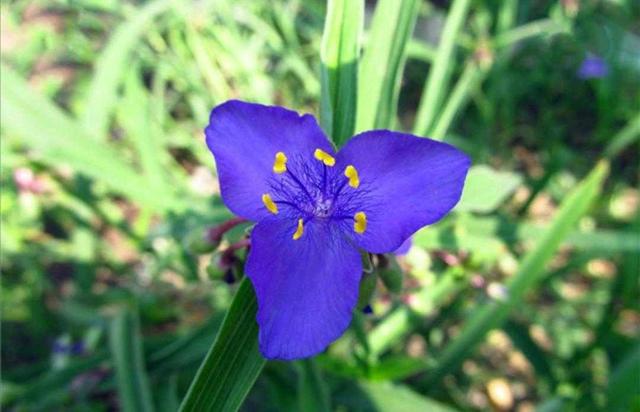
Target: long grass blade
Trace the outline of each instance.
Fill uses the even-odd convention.
[[[487,70],[482,68],[474,62],[470,60],[467,64],[462,74],[456,83],[441,113],[437,118],[434,124],[433,130],[430,137],[441,141],[447,133],[457,114],[461,112],[468,100],[471,93],[475,90],[485,77]]]
[[[497,34],[492,41],[492,45],[494,49],[500,49],[530,38],[540,36],[551,36],[562,33],[568,32],[571,29],[551,19],[540,19],[516,27]]]
[[[154,0],[145,5],[117,28],[104,50],[96,62],[94,75],[91,81],[81,122],[85,129],[96,139],[102,139],[107,133],[109,119],[116,105],[118,88],[129,67],[129,59],[134,46],[151,22],[160,14],[169,9],[173,0]]]
[[[163,156],[165,152],[164,142],[159,125],[154,120],[151,110],[151,99],[142,84],[138,70],[132,70],[127,76],[125,83],[125,95],[119,108],[119,112],[122,125],[126,133],[126,138],[131,140],[144,175],[151,186],[163,193],[170,193],[174,190],[169,185],[166,173],[167,168],[163,161]]]
[[[358,61],[364,14],[364,0],[328,0],[327,11],[321,49],[322,73],[322,94],[320,119],[323,128],[331,137],[338,147],[342,144],[353,134],[356,120]]]
[[[320,371],[314,359],[312,358],[300,361],[297,365],[298,375],[298,394],[299,410],[303,412],[327,412],[331,410],[330,406],[329,393]]]
[[[588,210],[598,195],[602,184],[608,172],[608,163],[602,161],[592,171],[563,201],[550,227],[534,248],[524,258],[517,272],[508,284],[507,295],[504,301],[495,301],[488,303],[475,312],[473,316],[465,323],[460,334],[451,342],[439,357],[437,366],[428,376],[427,385],[438,381],[442,376],[456,368],[466,355],[470,351],[482,340],[488,331],[502,324],[507,318],[512,309],[516,307],[526,293],[536,286],[542,278],[546,264],[553,256],[564,239],[576,224]]]
[[[142,339],[137,315],[124,308],[111,320],[109,340],[116,376],[118,394],[122,410],[126,412],[148,412],[154,410],[150,388],[144,362],[144,357],[142,347]]]
[[[640,377],[640,344],[638,344],[624,356],[621,362],[615,366],[611,374],[607,390],[608,405],[611,411],[628,411],[634,409],[633,405],[639,405],[640,399],[638,392],[638,385]]]
[[[215,340],[199,369],[182,403],[180,411],[236,411],[241,405],[267,361],[259,353],[257,336],[258,328],[255,318],[257,309],[257,303],[253,287],[246,277],[241,283]]]
[[[387,382],[383,383],[363,383],[357,385],[373,406],[372,410],[388,412],[422,411],[441,412],[455,412],[456,409],[422,396],[403,385],[395,385]]]
[[[622,130],[612,137],[611,141],[605,150],[605,157],[609,158],[613,158],[626,148],[629,145],[640,138],[640,113],[622,129]]]
[[[454,53],[456,41],[466,17],[470,1],[468,0],[454,0],[451,7],[445,23],[434,63],[429,72],[416,118],[416,122],[414,126],[414,133],[420,135],[427,135],[431,132],[434,121],[438,113],[438,109],[446,93],[449,77],[455,62]]]
[[[359,69],[358,84],[358,99],[356,125],[356,132],[372,129],[391,128],[396,114],[401,78],[406,58],[405,50],[414,29],[420,3],[416,0],[382,0],[377,3],[375,12],[369,33],[367,46],[363,54]]]
[[[3,126],[7,131],[20,137],[26,146],[32,149],[41,160],[53,166],[58,166],[61,161],[70,166],[77,171],[104,183],[114,192],[125,196],[141,205],[157,210],[164,210],[172,205],[170,194],[154,192],[145,179],[131,166],[123,161],[121,156],[106,143],[92,140],[80,126],[44,97],[34,91],[11,69],[3,65],[1,69],[3,82],[0,92],[0,102],[2,109],[0,116]]]

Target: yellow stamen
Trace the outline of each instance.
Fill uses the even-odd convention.
[[[265,206],[271,213],[276,214],[278,213],[278,208],[276,204],[274,202],[269,194],[266,193],[262,195],[262,201]]]
[[[302,237],[304,229],[303,223],[303,219],[299,219],[298,221],[297,228],[294,234],[293,235],[293,240],[297,240],[301,237]]]
[[[335,158],[334,158],[329,154],[320,149],[316,149],[314,152],[314,156],[317,160],[321,161],[327,166],[334,166],[335,164]]]
[[[344,174],[349,180],[349,186],[356,188],[360,185],[360,181],[359,176],[357,171],[353,165],[348,165],[345,169]]]
[[[359,234],[360,234],[364,233],[367,227],[367,221],[366,214],[363,212],[357,212],[354,216],[354,231]]]
[[[286,172],[287,168],[286,167],[287,158],[285,154],[282,152],[277,152],[275,156],[275,160],[274,162],[273,169],[274,173],[280,174]]]

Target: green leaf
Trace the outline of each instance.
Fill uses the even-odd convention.
[[[22,138],[22,142],[40,156],[43,161],[53,166],[67,164],[77,171],[104,183],[114,192],[121,194],[142,205],[157,210],[164,210],[174,204],[167,194],[154,192],[147,184],[147,180],[143,177],[130,165],[122,160],[122,156],[106,143],[93,140],[81,127],[47,99],[34,91],[11,69],[2,64],[1,68],[3,84],[0,89],[1,119],[4,128],[9,132]]]
[[[507,318],[511,311],[518,306],[525,294],[535,288],[545,273],[545,266],[554,255],[564,239],[588,210],[600,192],[601,186],[608,172],[608,163],[602,161],[592,171],[562,202],[550,226],[544,235],[532,250],[526,254],[516,273],[507,284],[507,291],[505,299],[501,301],[491,301],[476,310],[471,317],[463,326],[461,331],[438,358],[438,365],[428,376],[426,386],[438,381],[447,373],[453,371],[471,350],[482,341],[486,333],[493,328],[500,326]]]
[[[407,58],[422,61],[427,63],[431,63],[435,60],[436,54],[436,49],[429,44],[416,38],[410,39],[406,47]]]
[[[549,357],[536,343],[531,337],[528,330],[527,325],[522,325],[513,321],[507,321],[504,329],[516,348],[522,352],[535,369],[536,375],[553,385],[557,384],[553,371]]]
[[[123,309],[111,320],[110,325],[109,341],[116,374],[117,388],[121,407],[123,411],[142,412],[154,410],[143,356],[142,341],[137,314],[133,314],[128,309]]]
[[[368,341],[370,362],[375,362],[380,355],[400,341],[415,328],[415,325],[421,322],[424,316],[429,315],[447,299],[464,287],[465,283],[461,279],[458,270],[452,268],[443,274],[436,283],[413,292],[417,299],[410,309],[406,304],[399,306],[393,310],[369,332]]]
[[[427,360],[421,357],[411,357],[404,355],[390,355],[379,361],[378,363],[368,366],[367,376],[368,380],[375,381],[402,380],[424,371],[427,366]]]
[[[561,397],[554,397],[544,401],[539,404],[535,410],[535,412],[559,412],[566,411],[567,407],[565,399]]]
[[[471,59],[466,65],[465,69],[456,83],[441,113],[434,123],[433,132],[429,134],[432,138],[440,140],[445,137],[457,114],[460,113],[465,106],[471,94],[480,84],[484,79],[488,71],[489,67],[481,67]]]
[[[327,11],[321,48],[322,78],[321,125],[326,132],[338,146],[342,145],[353,133],[355,125],[357,98],[357,69],[364,15],[364,0],[328,0]]]
[[[257,301],[250,281],[245,277],[242,281],[216,338],[207,355],[201,365],[181,405],[180,411],[237,411],[260,373],[266,362],[258,350],[258,326],[255,319],[257,308]]]
[[[394,343],[411,330],[412,325],[411,310],[405,306],[400,306],[394,310],[379,323],[368,335],[368,344],[371,358],[375,359]]]
[[[568,27],[553,20],[545,18],[533,21],[499,33],[494,37],[491,43],[494,49],[501,49],[512,45],[516,43],[533,37],[542,36],[546,36],[547,37],[562,33],[566,33],[570,31]]]
[[[406,57],[405,49],[414,29],[420,4],[419,0],[382,0],[377,3],[366,46],[359,68],[358,85],[358,99],[356,125],[356,132],[374,129],[387,129],[392,127],[395,120],[401,79]]]
[[[438,225],[422,229],[415,234],[412,239],[414,244],[428,249],[435,249],[439,248],[471,251],[493,249],[497,252],[504,249],[504,243],[512,243],[522,241],[535,241],[541,239],[548,230],[549,225],[533,224],[525,222],[516,222],[506,219],[495,217],[484,217],[465,214],[456,217],[453,227],[445,225]],[[562,244],[593,253],[606,254],[613,252],[640,252],[640,245],[637,240],[637,234],[632,230],[614,230],[599,229],[590,231],[582,230],[576,230],[566,236]]]
[[[485,165],[478,165],[470,168],[465,184],[460,202],[456,207],[455,211],[469,211],[483,213],[487,213],[493,211],[505,201],[515,190],[522,180],[518,174],[510,172],[499,172]]]
[[[301,361],[296,364],[298,372],[298,394],[299,410],[302,412],[327,412],[331,410],[328,390],[318,367],[314,359],[310,358]]]
[[[170,8],[173,0],[156,0],[148,3],[141,8],[115,30],[106,47],[96,62],[94,75],[90,84],[84,112],[81,121],[86,131],[90,132],[92,137],[96,139],[103,139],[107,133],[109,119],[116,105],[118,88],[124,75],[130,67],[130,57],[132,50],[147,27],[153,20],[157,16]]]
[[[153,377],[163,377],[197,365],[207,353],[211,342],[222,321],[222,317],[217,313],[201,326],[183,335],[160,347],[148,348],[145,352],[147,356],[145,360],[149,374]],[[57,369],[36,378],[12,392],[3,400],[3,404],[13,402],[29,403],[40,393],[62,390],[69,385],[73,378],[101,365],[109,362],[109,353],[105,350],[101,350],[87,357],[77,358],[72,358],[65,368]],[[7,395],[3,391],[3,396]]]
[[[147,358],[147,363],[151,372],[156,375],[164,375],[169,372],[179,371],[192,365],[197,366],[209,350],[211,342],[216,337],[216,332],[219,328],[222,322],[222,314],[219,313],[214,315],[201,326],[187,333],[164,346],[150,353]]]
[[[435,59],[428,76],[418,110],[414,127],[414,133],[418,135],[429,135],[432,130],[434,122],[436,118],[438,109],[441,105],[446,92],[450,75],[455,62],[454,49],[461,28],[465,20],[469,6],[470,0],[454,0],[447,17],[443,30]]]
[[[605,150],[605,157],[610,158],[614,157],[639,138],[640,138],[640,113],[634,119],[630,121],[628,125],[612,137],[608,145]]]
[[[109,357],[107,351],[102,351],[87,358],[71,359],[65,368],[58,370],[53,370],[41,376],[22,386],[18,387],[11,391],[2,390],[2,407],[10,405],[14,402],[23,402],[28,403],[35,400],[41,394],[54,391],[59,390],[67,385],[77,376],[97,367]]]
[[[167,168],[163,161],[163,155],[165,154],[164,141],[160,127],[153,119],[151,111],[150,97],[141,80],[141,74],[138,67],[132,67],[125,80],[124,96],[118,108],[118,117],[127,137],[131,141],[140,161],[140,165],[146,178],[151,186],[163,193],[169,193],[173,191],[169,184],[166,172]]]
[[[638,386],[640,379],[640,345],[636,345],[622,360],[613,370],[609,380],[607,391],[608,406],[607,410],[616,411],[637,411],[640,406],[640,394],[638,391]]]
[[[177,395],[178,385],[177,374],[172,374],[159,380],[157,387],[159,388],[154,391],[156,410],[160,412],[175,412],[179,407],[179,399]]]
[[[506,0],[502,2],[498,12],[496,28],[498,32],[503,32],[513,27],[515,23],[517,18],[518,8],[518,0]]]
[[[396,385],[389,383],[368,383],[363,382],[358,385],[359,387],[369,400],[374,411],[387,412],[422,411],[439,412],[453,412],[457,410],[420,395],[414,392],[404,385]]]

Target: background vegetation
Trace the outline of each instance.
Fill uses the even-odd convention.
[[[640,4],[633,0],[492,1],[352,0],[303,0],[251,1],[3,0],[0,4],[2,34],[0,216],[2,287],[2,409],[19,411],[74,410],[176,411],[184,397],[183,410],[309,411],[443,411],[464,410],[539,411],[640,410],[640,237],[637,139],[640,133]],[[255,351],[254,296],[247,282],[239,282],[244,251],[223,251],[246,235],[247,225],[231,230],[217,249],[203,238],[209,229],[232,217],[220,202],[213,160],[204,144],[202,131],[212,107],[231,98],[282,105],[318,115],[338,145],[356,131],[377,128],[404,130],[452,142],[472,156],[474,163],[461,203],[447,219],[416,234],[411,250],[383,273],[369,302],[373,313],[358,313],[349,331],[325,353],[310,361],[265,363]],[[609,68],[605,76],[586,80],[577,74],[587,56],[599,56]],[[185,399],[197,370],[220,329],[218,341]]]

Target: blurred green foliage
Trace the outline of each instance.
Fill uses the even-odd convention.
[[[640,5],[634,0],[551,1],[425,0],[331,1],[312,0],[240,1],[5,0],[0,3],[2,35],[0,183],[2,365],[1,404],[5,410],[177,410],[216,336],[219,342],[235,342],[235,346],[215,345],[198,375],[212,378],[204,387],[198,378],[191,390],[204,395],[183,405],[186,411],[217,405],[245,410],[433,411],[470,410],[559,411],[640,410],[640,225],[638,179],[640,120]],[[339,144],[353,132],[377,127],[411,131],[455,144],[471,155],[474,162],[460,206],[442,222],[416,233],[410,253],[392,260],[369,301],[373,314],[357,313],[349,331],[323,354],[309,361],[264,363],[249,338],[256,328],[242,329],[255,307],[247,281],[227,284],[241,276],[242,251],[222,253],[246,236],[249,224],[237,225],[213,252],[202,235],[231,216],[220,201],[213,162],[201,135],[211,107],[230,98],[283,105],[320,116],[323,126]],[[600,56],[610,68],[606,77],[586,80],[576,74],[588,54]]]

